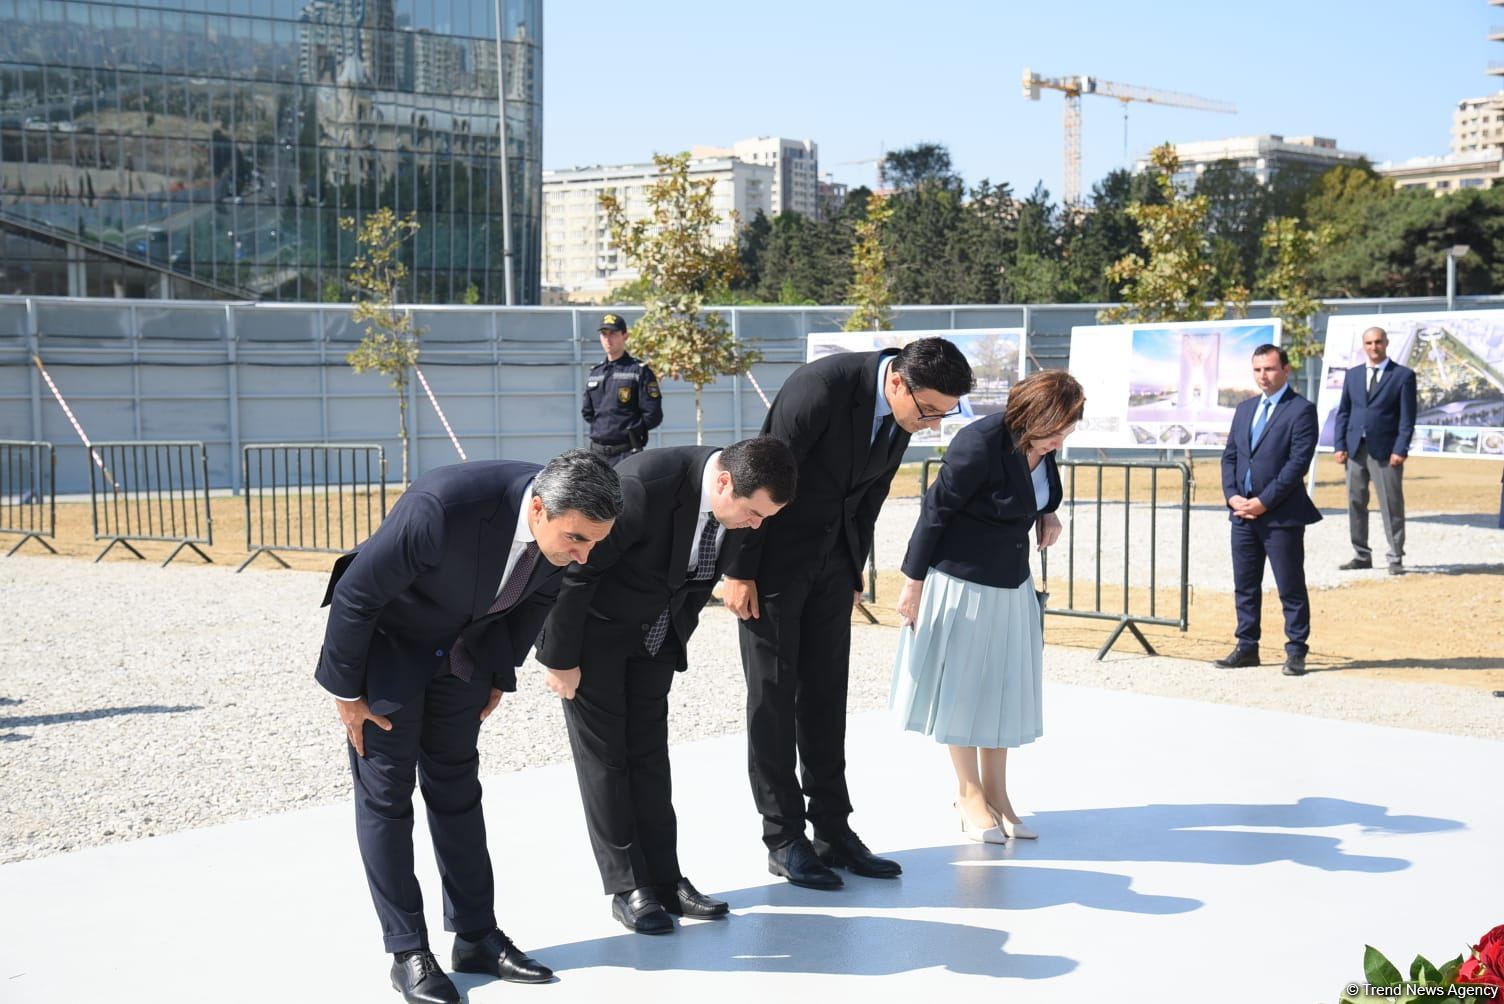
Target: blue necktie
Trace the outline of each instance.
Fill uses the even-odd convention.
[[[1258,411],[1251,426],[1250,435],[1250,449],[1256,447],[1267,424],[1272,403],[1270,399],[1264,398],[1261,403]],[[1250,467],[1245,474],[1245,491],[1252,493],[1251,474],[1251,462]]]

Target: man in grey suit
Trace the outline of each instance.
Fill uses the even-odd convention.
[[[1372,568],[1372,552],[1368,543],[1368,507],[1370,483],[1375,487],[1388,543],[1388,570],[1391,575],[1403,574],[1404,532],[1403,466],[1411,444],[1417,408],[1416,373],[1387,357],[1388,334],[1378,326],[1365,329],[1361,338],[1368,364],[1348,369],[1336,415],[1334,458],[1346,468],[1349,519],[1354,558],[1340,566],[1344,570]]]

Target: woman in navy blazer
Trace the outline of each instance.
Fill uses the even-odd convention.
[[[940,474],[927,493],[902,566],[906,579],[897,607],[904,625],[894,672],[891,705],[907,730],[923,732],[948,745],[958,782],[958,810],[963,833],[974,840],[1000,843],[1008,837],[1031,838],[1036,835],[1020,822],[1006,791],[1006,750],[1030,742],[1042,735],[1042,624],[1030,569],[1030,534],[1041,550],[1057,540],[1062,526],[1054,514],[1063,494],[1054,455],[1078,423],[1086,400],[1080,384],[1064,370],[1046,370],[1025,379],[1012,389],[1005,411],[982,418],[959,431],[948,449]]]

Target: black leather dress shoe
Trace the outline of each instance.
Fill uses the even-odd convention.
[[[1293,655],[1288,655],[1282,669],[1282,674],[1288,676],[1302,676],[1307,673],[1304,655]]]
[[[1260,659],[1257,649],[1249,648],[1236,648],[1228,655],[1213,662],[1215,666],[1223,668],[1234,668],[1255,667],[1260,665]]]
[[[695,918],[713,918],[726,916],[730,909],[726,902],[706,896],[698,891],[687,878],[682,878],[673,886],[664,886],[656,890],[663,909],[670,914]]]
[[[652,889],[640,888],[628,893],[614,894],[612,901],[612,916],[633,932],[653,935],[672,933],[674,928],[672,920]]]
[[[769,873],[783,877],[795,885],[818,890],[833,890],[843,888],[844,880],[822,862],[808,840],[802,836],[788,844],[770,851],[768,861]]]
[[[469,941],[456,935],[452,955],[452,968],[457,972],[488,974],[507,982],[522,983],[547,983],[555,977],[553,971],[525,954],[502,931],[494,929],[478,941]]]
[[[1338,566],[1340,570],[1364,570],[1372,568],[1372,561],[1358,558],[1354,558]]]
[[[848,833],[841,837],[828,841],[816,834],[814,848],[821,861],[831,867],[841,867],[858,875],[875,878],[895,878],[901,875],[902,869],[898,862],[874,855],[854,833]]]
[[[1388,566],[1388,574],[1392,576],[1403,575],[1406,573],[1402,563],[1390,563]]]
[[[396,954],[390,975],[393,988],[398,991],[409,1004],[460,1004],[462,998],[451,980],[440,968],[433,954],[426,949]]]

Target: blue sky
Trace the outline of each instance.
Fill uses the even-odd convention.
[[[1045,90],[1037,103],[1024,100],[1019,81],[1024,66],[1049,76],[1080,74],[1232,102],[1236,116],[1128,105],[1128,162],[1162,140],[1185,141],[1267,133],[1326,136],[1377,161],[1445,153],[1456,100],[1499,91],[1498,80],[1484,74],[1490,60],[1504,61],[1504,44],[1485,39],[1491,24],[1504,24],[1504,9],[1480,0],[1273,0],[1260,3],[1179,0],[1018,2],[785,0],[727,3],[703,0],[548,0],[545,13],[544,168],[645,161],[653,154],[768,134],[816,140],[823,171],[853,185],[871,182],[871,165],[837,166],[922,141],[944,142],[966,181],[1005,181],[1025,195],[1040,179],[1058,199],[1062,166],[1061,95]],[[1083,97],[1083,187],[1124,163],[1123,105],[1107,98]]]

